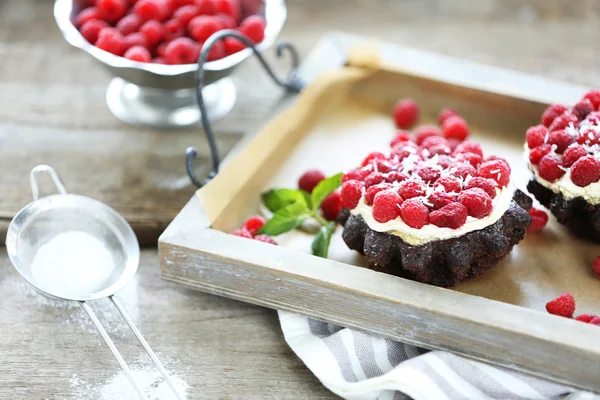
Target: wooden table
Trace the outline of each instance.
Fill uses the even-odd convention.
[[[5,229],[13,214],[31,199],[27,178],[30,167],[43,162],[55,166],[70,191],[95,197],[115,207],[132,223],[142,243],[152,246],[162,230],[193,193],[183,170],[183,150],[189,145],[196,145],[206,160],[204,141],[198,130],[152,131],[125,126],[110,114],[103,100],[109,77],[91,58],[64,43],[51,17],[52,0],[5,0],[0,5],[0,162],[4,175],[0,182],[0,235]],[[439,0],[420,1],[288,0],[289,16],[281,37],[293,41],[305,56],[325,31],[344,30],[463,58],[599,87],[600,83],[600,48],[597,44],[600,5],[592,0],[578,2],[506,0],[460,1],[449,3]],[[280,399],[333,398],[287,347],[282,337],[275,312],[189,290],[161,281],[155,248],[143,249],[139,276],[119,295],[152,346],[174,374],[187,385],[188,398],[275,398]],[[0,399],[91,399],[121,397],[116,388],[123,378],[118,366],[78,306],[50,303],[40,298],[19,278],[2,250],[0,254]],[[232,113],[216,125],[222,150],[229,150],[249,128],[257,127],[281,99],[281,94],[252,60],[236,71],[234,79],[238,89],[238,102]],[[107,301],[93,305],[128,361],[144,371],[149,362]]]

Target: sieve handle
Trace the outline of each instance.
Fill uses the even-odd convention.
[[[38,165],[31,170],[30,176],[30,180],[33,198],[35,201],[39,199],[39,191],[37,179],[37,175],[42,172],[44,172],[48,174],[52,180],[59,194],[63,195],[67,193],[65,188],[55,170],[51,167],[47,165]]]

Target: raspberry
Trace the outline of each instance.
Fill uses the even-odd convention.
[[[262,42],[265,35],[266,23],[263,17],[256,15],[252,15],[243,20],[239,28],[240,32],[244,34],[249,38],[256,44]]]
[[[590,100],[596,110],[600,111],[600,90],[594,89],[592,89],[582,97],[585,99]]]
[[[564,152],[562,158],[563,166],[568,168],[572,166],[578,159],[587,155],[588,154],[584,147],[578,144],[576,144],[568,147]]]
[[[591,319],[588,323],[594,325],[600,325],[600,317],[595,317]]]
[[[558,130],[564,129],[570,125],[577,127],[580,120],[575,115],[568,111],[567,111],[555,118],[551,125],[549,126],[548,131],[550,132]]]
[[[458,112],[457,114],[454,110],[447,108],[443,108],[438,115],[438,122],[440,126],[442,126],[445,120],[453,116],[458,116]]]
[[[234,54],[245,49],[246,47],[244,43],[238,39],[233,37],[228,37],[224,39],[225,52],[228,55]]]
[[[200,15],[200,10],[194,5],[186,5],[174,11],[173,18],[179,21],[182,26],[186,27],[192,19]]]
[[[566,292],[555,299],[551,301],[546,304],[546,309],[548,313],[555,315],[571,318],[575,310],[575,301],[573,297],[570,293]]]
[[[597,125],[600,124],[600,111],[590,113],[586,118],[586,121],[588,121],[592,123]]]
[[[562,177],[566,173],[562,168],[561,160],[551,153],[549,153],[542,157],[539,162],[538,167],[538,172],[540,177],[550,182],[553,182]]]
[[[593,129],[582,129],[579,133],[579,135],[577,139],[577,143],[586,145],[591,146],[598,144],[600,144],[600,133],[596,133]]]
[[[386,159],[386,157],[383,153],[377,152],[373,152],[369,154],[368,154],[366,158],[362,161],[361,166],[362,167],[366,166],[368,164],[373,160],[378,159]]]
[[[533,126],[527,129],[526,134],[526,139],[529,149],[535,148],[541,145],[545,142],[545,138],[547,133],[547,128],[543,125],[536,125],[538,126]]]
[[[541,122],[545,127],[549,127],[555,119],[557,117],[569,109],[561,104],[553,104],[548,107],[543,113],[541,118]]]
[[[314,189],[320,182],[326,178],[325,174],[319,170],[315,169],[306,171],[299,179],[298,184],[299,188],[311,194]]]
[[[96,0],[96,7],[98,11],[99,16],[106,21],[111,23],[115,23],[126,15],[128,6],[126,0]]]
[[[585,323],[589,323],[592,319],[597,318],[598,318],[598,316],[591,314],[583,314],[576,317],[575,320],[580,321]]]
[[[222,40],[218,40],[220,41],[215,42],[208,53],[207,57],[207,61],[214,61],[222,58],[226,56],[224,44]]]
[[[365,194],[365,201],[368,205],[372,205],[374,197],[378,192],[389,189],[393,186],[386,182],[374,185],[367,188]]]
[[[278,245],[278,244],[274,239],[267,235],[262,234],[254,237],[254,240],[260,241],[266,243],[274,245]]]
[[[147,42],[144,36],[138,32],[127,35],[124,39],[126,49],[129,49],[135,46],[140,46],[145,48],[149,47],[148,46]]]
[[[507,186],[510,181],[510,169],[505,161],[500,159],[495,160],[487,161],[481,164],[478,169],[477,176],[490,179],[496,181],[501,188]]]
[[[256,235],[259,230],[263,227],[266,222],[265,218],[257,215],[249,218],[243,223],[242,228],[246,229],[249,232],[253,235]]]
[[[364,181],[365,183],[365,187],[369,187],[380,183],[385,181],[385,177],[384,177],[383,173],[374,171],[366,177]]]
[[[200,11],[200,15],[214,15],[216,12],[216,8],[214,4],[213,0],[195,0],[195,4],[198,8]]]
[[[200,49],[198,45],[192,39],[185,37],[181,37],[170,42],[165,49],[165,58],[168,64],[174,65],[177,64],[191,64],[197,61]]]
[[[440,136],[428,136],[423,139],[421,143],[421,147],[426,148],[428,149],[437,145],[444,145],[448,146],[448,141],[444,138]],[[438,128],[433,127],[436,129]]]
[[[101,30],[109,26],[105,21],[97,19],[91,19],[84,23],[80,29],[82,35],[90,44],[94,44],[98,39]]]
[[[342,183],[351,180],[364,181],[364,180],[370,173],[371,172],[363,169],[357,169],[349,171],[342,176]]]
[[[583,100],[576,104],[572,109],[572,113],[577,116],[580,121],[586,118],[595,108],[591,101],[588,99],[583,99]]]
[[[473,177],[465,184],[465,189],[477,188],[481,189],[488,194],[489,197],[493,199],[495,198],[497,194],[496,190],[499,185],[493,180],[488,178],[478,177]]]
[[[401,183],[398,193],[404,199],[410,199],[416,197],[424,196],[426,193],[426,187],[421,183],[417,181],[413,180],[408,180]]]
[[[468,216],[468,210],[463,204],[454,202],[444,206],[438,210],[432,212],[429,216],[429,221],[430,223],[439,227],[445,227],[453,229],[456,229],[464,225]]]
[[[479,188],[471,188],[460,193],[458,198],[459,202],[467,208],[469,215],[475,218],[482,218],[490,214],[493,209],[491,197],[483,190]]]
[[[531,224],[526,231],[530,232],[534,232],[542,230],[546,225],[548,221],[548,214],[542,210],[537,209],[532,207],[529,211],[529,215],[531,216],[532,220]]]
[[[398,193],[392,189],[388,190],[380,191],[374,196],[372,210],[373,217],[377,222],[384,223],[394,219],[401,215],[399,206],[403,203],[402,199]]]
[[[101,30],[98,39],[95,44],[95,46],[103,50],[116,55],[122,56],[125,50],[125,43],[124,38],[119,31],[114,28],[107,27]]]
[[[392,171],[388,173],[387,172],[385,179],[386,182],[390,183],[397,182],[401,182],[407,179],[408,179],[408,175],[404,173],[396,171]]]
[[[424,125],[415,129],[414,136],[415,143],[420,146],[422,145],[426,138],[437,136],[441,136],[441,131],[437,127],[430,125]]]
[[[452,175],[463,179],[467,178],[469,176],[473,177],[477,175],[477,170],[469,163],[462,162],[462,163],[457,164],[450,169]]]
[[[151,62],[155,64],[167,64],[166,60],[164,58],[160,57],[154,57]]]
[[[471,153],[476,154],[482,157],[483,159],[483,151],[480,144],[472,141],[464,141],[457,146],[453,152],[454,155],[464,153]]]
[[[450,167],[454,162],[454,159],[447,155],[440,155],[438,158],[438,164],[445,169]]]
[[[549,144],[543,144],[531,150],[529,156],[529,160],[533,165],[537,165],[542,157],[549,153],[552,149],[552,146]]]
[[[548,138],[548,143],[552,145],[556,145],[556,152],[561,155],[571,144],[575,142],[575,138],[563,130],[556,130],[549,133]]]
[[[165,33],[165,29],[161,23],[155,20],[150,20],[143,24],[140,29],[140,33],[144,36],[148,45],[153,47],[163,40]]]
[[[363,183],[356,180],[348,180],[342,184],[342,191],[341,193],[344,207],[350,210],[356,208],[360,199],[362,196]]]
[[[116,28],[125,36],[138,31],[141,26],[142,22],[140,18],[135,14],[129,14],[124,17],[116,24]]]
[[[241,228],[239,229],[237,229],[232,232],[233,235],[241,237],[253,239],[253,236],[248,230]]]
[[[136,4],[134,5],[133,10],[134,13],[139,16],[142,21],[146,21],[153,20],[161,21],[167,16],[168,12],[165,5],[162,1],[158,0],[138,0]]]
[[[462,117],[458,116],[450,116],[443,122],[442,127],[443,134],[445,138],[450,139],[465,140],[469,135],[469,130],[468,126],[466,122]]]
[[[400,159],[403,159],[413,154],[417,154],[417,145],[413,142],[402,142],[395,145],[392,149],[391,154],[396,156]]]
[[[323,216],[326,220],[333,221],[337,221],[338,216],[341,211],[343,207],[343,203],[340,190],[336,190],[331,193],[322,201],[321,206],[321,212]]]
[[[151,61],[152,57],[149,51],[145,47],[139,46],[133,46],[125,52],[124,57],[130,60],[140,62],[144,62],[146,63]]]
[[[229,16],[234,20],[235,25],[240,19],[241,12],[240,5],[238,0],[213,0],[215,7],[217,13],[221,13],[225,14]]]
[[[377,159],[373,161],[374,165],[375,171],[378,171],[384,173],[390,172],[392,169],[392,165],[390,161],[382,159]]]
[[[457,193],[461,191],[461,183],[459,179],[453,176],[449,175],[449,176],[442,177],[437,180],[435,184],[436,186],[440,185],[440,186],[444,187],[445,191],[448,192],[457,192]]]
[[[391,141],[390,146],[391,148],[395,147],[398,143],[404,142],[411,141],[411,133],[405,130],[398,130],[393,140]]]
[[[412,198],[414,199],[409,199],[403,202],[400,207],[400,215],[403,221],[409,226],[413,228],[420,229],[428,223],[429,217],[429,211],[427,207],[418,199]],[[375,201],[378,199],[376,197]]]
[[[77,28],[81,27],[87,22],[94,19],[102,19],[96,7],[90,7],[82,10],[75,18],[75,19],[74,23]]]
[[[600,278],[600,257],[598,257],[594,260],[593,265],[593,270],[596,275],[596,276]]]
[[[407,129],[414,125],[418,118],[419,114],[419,106],[414,100],[407,98],[404,99],[402,99],[396,103],[393,109],[393,117],[397,127],[403,129]]]
[[[234,29],[237,27],[237,23],[235,19],[230,16],[226,14],[220,13],[218,13],[215,17],[219,20],[220,24],[220,29]]]
[[[449,204],[454,202],[454,197],[447,193],[442,191],[434,191],[427,199],[429,203],[431,203],[431,210],[437,210]]]
[[[447,155],[451,154],[452,150],[451,149],[448,145],[442,144],[437,144],[427,149],[431,158],[432,156],[437,155]]]
[[[579,158],[572,166],[570,174],[572,182],[577,186],[584,187],[592,183],[600,181],[600,163],[597,159],[590,155]]]
[[[460,153],[456,155],[456,160],[459,161],[464,161],[470,163],[473,167],[477,168],[483,161],[482,157],[480,155],[473,153]]]
[[[164,38],[166,41],[170,41],[179,37],[184,36],[185,32],[184,28],[180,24],[178,20],[173,19],[168,21],[164,25]]]
[[[426,182],[429,183],[435,182],[438,178],[440,178],[441,173],[440,170],[435,168],[431,166],[421,166],[417,168],[416,173],[419,176]]]

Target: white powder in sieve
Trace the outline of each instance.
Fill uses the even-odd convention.
[[[114,269],[114,262],[110,252],[101,241],[89,234],[82,231],[70,231],[57,235],[40,247],[34,257],[31,267],[31,276],[35,283],[42,289],[56,295],[78,297],[76,296],[95,292],[104,288]]]

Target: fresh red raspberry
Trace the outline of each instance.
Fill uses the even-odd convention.
[[[588,155],[578,159],[571,167],[570,175],[573,183],[578,186],[583,187],[600,180],[600,161],[590,155]]]
[[[348,209],[354,209],[358,205],[359,201],[362,196],[362,192],[364,185],[363,183],[356,180],[348,180],[342,184],[342,191],[341,193],[344,207]]]
[[[426,188],[424,184],[420,182],[413,180],[408,180],[401,183],[398,192],[400,196],[404,199],[410,199],[416,197],[424,196],[426,193]]]
[[[397,127],[403,129],[409,129],[417,120],[419,116],[419,107],[417,103],[413,100],[409,98],[405,98],[398,101],[395,105],[393,111],[393,117]]]
[[[370,152],[372,153],[368,154],[366,158],[362,161],[361,166],[362,167],[366,166],[368,164],[373,160],[380,159],[385,159],[387,158],[383,153],[379,152]]]
[[[170,42],[165,49],[165,58],[168,64],[174,65],[181,64],[191,64],[197,61],[200,49],[198,44],[191,39],[186,37],[181,37]]]
[[[326,178],[325,174],[319,170],[315,169],[311,169],[303,173],[299,179],[298,184],[299,189],[303,190],[309,193],[311,193],[318,184]]]
[[[128,35],[124,37],[125,47],[127,50],[135,46],[139,46],[143,47],[147,49],[148,48],[148,44],[145,38],[141,33],[137,32]],[[158,55],[161,56],[161,54]]]
[[[250,232],[253,236],[257,234],[259,230],[263,227],[266,222],[266,219],[261,216],[257,215],[247,219],[243,224],[242,227],[243,228]]]
[[[252,239],[253,237],[253,235],[248,231],[245,229],[241,228],[233,231],[232,234],[236,236]]]
[[[380,183],[385,181],[385,177],[384,177],[383,173],[375,171],[374,171],[366,177],[364,181],[365,183],[365,187],[369,187]]]
[[[165,35],[165,29],[163,25],[159,22],[155,20],[151,20],[144,23],[140,28],[140,32],[144,37],[149,46],[153,47],[157,45],[161,41],[162,41]]]
[[[450,139],[465,140],[469,135],[469,130],[468,126],[466,122],[462,117],[458,116],[451,116],[446,119],[443,123],[441,127],[445,138]]]
[[[249,38],[256,44],[262,42],[264,38],[266,26],[266,22],[262,16],[252,15],[243,20],[240,26],[239,30]]]
[[[173,19],[168,21],[164,25],[164,40],[169,41],[184,36],[185,32],[184,28],[180,24],[178,20]]]
[[[402,172],[395,171],[391,171],[385,175],[385,181],[389,183],[400,182],[404,181],[409,178],[408,175]]]
[[[580,130],[579,135],[577,139],[577,143],[586,145],[591,146],[595,145],[600,144],[600,133],[596,133],[593,129],[584,129]]]
[[[115,23],[125,16],[127,12],[128,5],[126,0],[96,0],[96,7],[101,18],[106,21],[110,23]]]
[[[190,21],[194,18],[200,15],[200,10],[194,5],[186,5],[174,11],[173,18],[179,21],[182,26],[187,27]]]
[[[562,158],[563,166],[567,168],[570,167],[580,158],[588,155],[588,153],[582,145],[575,144],[568,147],[564,152]]]
[[[389,160],[381,159],[377,159],[373,161],[375,171],[376,171],[384,173],[390,172],[392,169],[392,164]]]
[[[595,110],[595,108],[591,101],[588,99],[583,99],[572,108],[572,113],[577,116],[580,121],[585,119],[591,112]]]
[[[453,116],[458,116],[458,113],[451,109],[447,108],[443,108],[438,115],[438,122],[440,126],[442,126],[445,120]]]
[[[354,169],[356,170],[351,170],[346,173],[342,176],[342,183],[351,180],[364,181],[364,180],[371,172],[371,171],[363,169]]]
[[[561,160],[553,154],[549,153],[542,157],[539,162],[538,167],[538,172],[540,177],[550,182],[553,182],[561,178],[565,173],[564,169],[563,171]]]
[[[141,26],[142,22],[137,14],[129,14],[124,17],[116,24],[116,28],[124,35],[126,36],[132,33],[138,32]]]
[[[163,1],[159,0],[138,0],[136,4],[134,5],[133,10],[134,13],[139,16],[142,21],[147,21],[152,20],[161,21],[165,19],[168,14],[168,10]]]
[[[152,57],[149,51],[145,47],[139,46],[134,46],[125,51],[124,57],[130,60],[134,61],[147,63],[151,61]]]
[[[586,117],[586,121],[588,121],[592,123],[597,125],[600,124],[600,111],[596,111],[591,113]]]
[[[195,5],[199,8],[200,12],[200,15],[214,15],[216,12],[216,8],[213,0],[195,0]]]
[[[215,7],[217,13],[225,14],[229,16],[234,20],[234,24],[238,25],[236,24],[239,22],[241,13],[240,5],[238,0],[213,0]]]
[[[431,210],[437,210],[455,201],[455,197],[443,191],[435,191],[426,199],[431,205]]]
[[[118,30],[114,28],[108,27],[101,30],[98,39],[95,44],[95,46],[103,50],[116,55],[121,56],[124,54],[125,48],[125,43],[124,38]]]
[[[278,245],[278,243],[271,237],[267,235],[262,234],[254,237],[254,240],[260,241],[266,243],[274,245]]]
[[[596,276],[600,278],[600,257],[598,257],[594,260],[593,265],[593,270]]]
[[[440,170],[433,167],[431,166],[425,165],[423,166],[419,166],[416,170],[416,174],[422,178],[426,183],[431,183],[436,181],[441,176],[441,172]]]
[[[220,30],[227,29],[234,29],[238,26],[236,20],[227,14],[219,13],[215,16],[220,23]]]
[[[107,22],[99,19],[91,19],[84,23],[80,30],[82,35],[90,44],[94,44],[98,39],[101,30],[109,26]]]
[[[458,198],[459,202],[467,208],[469,215],[475,218],[482,218],[490,214],[493,210],[492,199],[485,191],[479,188],[472,188],[464,190],[460,193]]]
[[[400,209],[400,215],[403,221],[409,226],[413,228],[419,229],[428,224],[429,216],[429,210],[419,199],[413,198],[405,201],[401,204]],[[377,201],[377,196],[374,200]]]
[[[244,43],[238,39],[233,37],[228,37],[224,39],[224,43],[226,54],[229,55],[234,54],[245,49],[246,47]]]
[[[527,129],[526,134],[526,139],[529,149],[535,148],[541,145],[545,142],[545,138],[547,133],[547,128],[543,125],[536,125],[538,126],[533,126]]]
[[[455,162],[453,158],[447,155],[439,155],[438,159],[438,163],[441,167],[445,169],[450,167]]]
[[[460,153],[455,156],[455,157],[457,161],[464,161],[470,163],[472,166],[476,168],[483,162],[483,158],[479,155],[474,153]]]
[[[592,325],[595,325],[600,326],[600,317],[595,317],[591,319],[588,323]]]
[[[225,57],[226,55],[224,44],[222,40],[218,40],[220,41],[215,42],[208,53],[207,57],[207,61],[213,61],[221,59]]]
[[[417,145],[413,142],[402,142],[395,145],[392,149],[391,154],[398,157],[401,160],[413,154],[416,154],[418,150]]]
[[[568,318],[572,317],[576,307],[575,300],[571,294],[567,292],[565,292],[555,299],[551,301],[546,304],[546,309],[548,313],[555,315],[562,316]]]
[[[457,146],[453,152],[454,155],[464,153],[471,153],[476,154],[482,157],[483,159],[483,151],[480,144],[476,142],[472,141],[464,141]]]
[[[422,125],[415,129],[414,134],[414,139],[416,144],[420,146],[426,139],[430,137],[437,136],[441,137],[441,132],[438,127],[430,125]]]
[[[96,7],[90,7],[83,9],[75,18],[74,25],[79,28],[81,27],[87,22],[94,19],[98,19],[102,20],[102,19]]]
[[[460,178],[465,179],[469,176],[473,177],[477,175],[477,170],[470,163],[462,162],[452,166],[450,170],[452,175]]]
[[[400,207],[403,202],[399,194],[393,189],[381,191],[374,196],[372,210],[373,217],[377,222],[384,223],[394,219],[400,216]]]
[[[556,145],[556,152],[561,155],[571,144],[575,142],[575,138],[563,130],[557,130],[553,131],[548,134],[548,144]]]
[[[396,132],[394,139],[391,141],[390,146],[392,148],[396,146],[398,144],[404,142],[411,141],[412,139],[410,132],[401,129]]]
[[[324,218],[329,221],[337,221],[338,216],[341,211],[343,207],[343,203],[341,194],[341,190],[336,190],[331,193],[322,201],[321,206],[321,212]]]
[[[466,222],[468,215],[468,209],[463,204],[454,202],[446,205],[438,210],[431,212],[429,216],[429,221],[430,223],[439,227],[444,227],[452,229],[456,229],[462,226]]]
[[[444,187],[445,191],[448,192],[455,192],[457,193],[461,191],[461,183],[459,179],[454,176],[449,175],[449,176],[442,177],[436,180],[435,185],[436,186],[440,185],[440,186]]]
[[[529,160],[533,165],[537,165],[541,159],[542,157],[551,152],[552,148],[553,147],[549,144],[543,144],[533,149],[531,149],[529,156]]]
[[[365,196],[365,201],[367,205],[372,205],[375,195],[381,191],[386,190],[392,188],[392,185],[386,182],[385,182],[371,186],[366,189]]]
[[[510,169],[507,164],[505,160],[495,159],[497,160],[487,161],[481,164],[478,169],[477,176],[490,179],[496,181],[501,188],[505,187],[509,184],[510,180]]]
[[[166,19],[171,18],[175,10],[179,8],[179,7],[174,0],[162,0],[166,10],[166,14],[164,18]]]
[[[549,126],[548,131],[551,132],[556,130],[560,130],[564,129],[570,125],[577,127],[579,123],[579,119],[575,115],[568,111],[567,111],[555,118],[551,125]]]
[[[477,188],[481,189],[487,193],[490,198],[494,199],[497,194],[496,188],[497,190],[498,185],[496,181],[488,178],[478,177],[473,177],[465,184],[465,189]]]
[[[541,122],[544,126],[549,127],[555,119],[557,117],[569,109],[561,104],[553,104],[548,107],[543,113],[541,118]]]
[[[586,323],[588,323],[594,319],[594,318],[598,318],[598,316],[591,314],[583,314],[576,317],[575,320]]]
[[[438,144],[430,147],[426,150],[429,152],[429,156],[431,157],[435,155],[450,155],[452,151],[449,145],[443,144]]]
[[[440,136],[435,135],[435,136],[431,135],[433,136],[428,136],[423,139],[421,143],[421,147],[428,149],[437,145],[444,145],[448,146],[448,141],[444,138]]]
[[[529,211],[529,215],[531,216],[532,220],[531,224],[526,231],[530,232],[534,232],[542,230],[546,225],[549,219],[548,215],[545,211],[538,209],[532,207]]]
[[[600,111],[600,90],[594,89],[592,89],[582,97],[585,99],[590,100],[590,101],[593,105],[595,109],[596,110]]]
[[[167,64],[166,60],[164,58],[160,57],[154,57],[151,62],[155,64]]]

